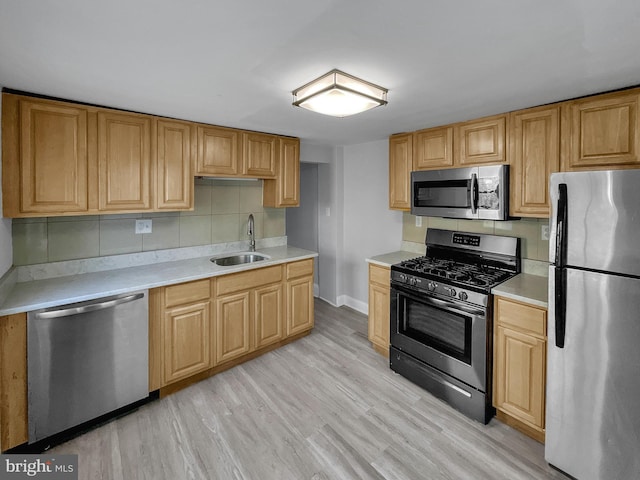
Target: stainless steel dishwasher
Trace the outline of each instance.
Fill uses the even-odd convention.
[[[28,317],[28,405],[29,443],[33,443],[148,397],[148,304],[147,291],[142,291],[29,312]]]

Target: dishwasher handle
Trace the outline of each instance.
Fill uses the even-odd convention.
[[[36,314],[36,318],[47,319],[58,318],[96,311],[114,307],[118,305],[130,302],[144,297],[144,292],[130,295],[96,303],[75,307],[67,308],[59,310],[55,310],[40,312]]]

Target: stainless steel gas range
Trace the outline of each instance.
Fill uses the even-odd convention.
[[[428,229],[426,237],[426,255],[391,266],[391,287],[390,368],[429,391],[473,419],[486,424],[494,414],[491,400],[492,328],[492,307],[491,288],[520,272],[520,242],[518,238],[435,229]]]

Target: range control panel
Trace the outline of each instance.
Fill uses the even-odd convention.
[[[480,236],[474,235],[464,234],[458,233],[454,233],[452,240],[453,244],[466,245],[477,247],[481,246],[480,245]]]

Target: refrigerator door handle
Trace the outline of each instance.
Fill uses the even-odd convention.
[[[556,222],[556,241],[555,262],[556,267],[564,267],[566,260],[567,230],[566,226],[568,211],[567,184],[562,183],[558,185],[559,193]]]
[[[566,296],[565,298],[567,283],[567,272],[566,268],[555,268],[554,288],[555,292],[554,298],[555,308],[555,343],[557,348],[564,348],[565,341],[566,321]]]

